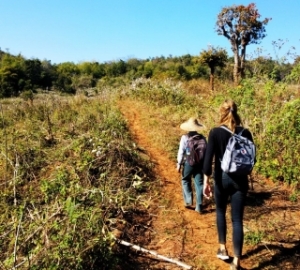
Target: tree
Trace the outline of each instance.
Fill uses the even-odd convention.
[[[262,39],[266,36],[265,31],[265,26],[269,22],[270,18],[266,18],[260,22],[259,18],[261,17],[254,3],[252,3],[247,6],[241,5],[238,6],[234,5],[228,7],[224,7],[218,15],[216,26],[216,30],[218,34],[226,37],[230,42],[232,50],[234,54],[234,67],[233,74],[235,83],[238,84],[239,80],[244,77],[244,71],[246,51],[246,46],[250,44],[259,44],[261,39]]]
[[[73,81],[77,81],[76,80],[80,73],[78,66],[72,62],[63,62],[65,63],[57,64],[56,69],[57,77],[53,84],[59,91],[72,94],[76,92],[76,90],[73,84]]]
[[[190,80],[191,78],[191,76],[187,69],[186,69],[184,65],[180,64],[175,66],[177,76],[182,79],[186,80]]]
[[[106,64],[106,75],[112,77],[117,77],[125,74],[126,73],[127,65],[125,61],[121,60],[117,61],[114,61]]]
[[[29,59],[25,60],[25,72],[26,84],[25,86],[26,90],[30,90],[33,91],[38,87],[41,85],[41,81],[42,65],[40,60],[36,59]]]
[[[18,96],[20,92],[24,90],[25,82],[24,78],[25,78],[24,72],[25,60],[21,55],[15,56],[13,56],[9,54],[5,54],[1,57],[0,66],[0,97],[5,97]]]
[[[300,62],[298,62],[293,68],[291,72],[287,77],[287,81],[294,82],[298,85],[299,88],[300,80]]]
[[[100,64],[97,62],[83,62],[77,65],[81,75],[91,75],[93,79],[94,80],[98,79],[104,76],[105,76],[105,69],[104,64]]]
[[[57,74],[55,68],[51,63],[51,60],[43,60],[41,63],[42,72],[41,73],[41,86],[43,89],[50,90],[56,78]]]
[[[153,62],[151,61],[146,62],[143,66],[143,68],[142,75],[146,78],[151,78],[153,75],[154,69]]]
[[[209,66],[210,70],[210,84],[211,90],[214,90],[214,76],[215,70],[217,66],[222,67],[224,67],[226,62],[228,58],[227,53],[225,49],[219,48],[215,48],[211,46],[206,50],[202,50],[202,51],[199,58],[200,62]]]

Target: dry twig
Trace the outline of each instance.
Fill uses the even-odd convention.
[[[130,243],[123,240],[116,239],[119,244],[126,246],[128,246],[139,251],[140,251],[151,254],[157,258],[161,259],[165,261],[177,264],[177,265],[182,267],[186,269],[192,269],[192,266],[186,264],[177,260],[166,257],[162,255],[157,254],[157,252],[146,249],[136,245]]]

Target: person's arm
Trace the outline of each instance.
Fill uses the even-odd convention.
[[[203,192],[204,197],[205,197],[209,199],[212,195],[211,186],[209,182],[210,180],[210,176],[212,173],[212,163],[215,152],[214,148],[215,146],[214,145],[213,130],[211,130],[209,134],[208,139],[207,147],[205,155],[203,171],[204,175],[204,179]]]
[[[212,129],[209,133],[208,139],[207,146],[204,159],[203,168],[203,173],[207,175],[208,176],[212,175],[212,166],[213,160],[215,153],[215,147],[213,133],[214,133]]]
[[[180,172],[184,157],[185,148],[186,140],[185,136],[183,135],[181,138],[178,151],[177,158],[177,164],[176,168],[178,172]]]
[[[208,197],[208,199],[212,197],[212,193],[210,183],[209,184],[210,177],[204,174],[204,179],[203,190],[203,194],[207,199]]]

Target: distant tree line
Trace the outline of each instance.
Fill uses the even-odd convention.
[[[211,75],[211,68],[209,60],[203,61],[200,56],[185,55],[177,57],[170,56],[166,57],[162,56],[143,60],[133,58],[126,61],[120,60],[102,63],[94,62],[81,62],[76,64],[72,62],[66,62],[58,64],[51,64],[50,60],[27,59],[21,55],[15,56],[9,53],[0,50],[0,97],[13,97],[18,96],[23,92],[28,91],[35,92],[39,89],[49,91],[54,90],[66,93],[74,94],[78,90],[96,87],[99,80],[107,78],[111,78],[122,77],[129,80],[133,80],[141,77],[148,78],[163,79],[170,78],[178,80],[189,80],[202,78],[209,80]],[[299,57],[292,63],[281,63],[278,61],[263,57],[259,57],[255,59],[247,61],[245,65],[245,77],[260,76],[266,76],[280,82],[292,73],[295,81],[299,80],[298,72],[299,68]],[[234,61],[233,57],[223,59],[222,65],[214,67],[214,76],[220,80],[233,80],[233,68]]]
[[[222,8],[216,22],[216,32],[229,40],[233,56],[229,57],[224,49],[217,47],[209,46],[208,50],[202,50],[199,56],[192,56],[188,54],[179,57],[167,56],[156,57],[143,60],[134,58],[125,61],[121,60],[102,63],[94,62],[83,62],[76,64],[72,62],[68,62],[52,65],[50,60],[26,59],[21,55],[15,56],[0,50],[0,97],[8,97],[17,96],[25,92],[32,94],[38,89],[49,90],[56,90],[66,93],[75,93],[79,90],[95,87],[99,81],[119,77],[132,80],[142,77],[147,78],[165,79],[170,78],[180,80],[205,79],[210,80],[211,89],[214,90],[214,78],[225,81],[232,81],[237,85],[243,79],[249,77],[264,77],[277,81],[285,81],[300,84],[300,56],[294,56],[294,63],[290,63],[277,57],[276,61],[269,57],[259,56],[246,61],[246,47],[251,44],[258,44],[266,35],[266,27],[271,18],[260,19],[260,13],[253,2],[248,5],[234,5]],[[277,42],[273,42],[274,49],[280,49],[285,42],[281,39]]]

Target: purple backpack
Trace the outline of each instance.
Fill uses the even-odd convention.
[[[207,142],[204,136],[200,134],[198,134],[188,137],[186,150],[185,151],[186,161],[190,164],[188,165],[193,166],[198,165],[203,163],[203,161],[206,149],[207,143]]]

